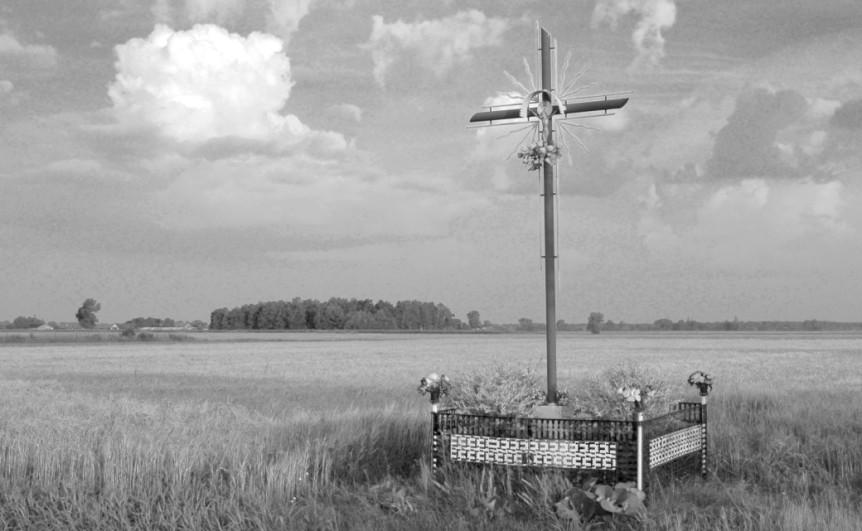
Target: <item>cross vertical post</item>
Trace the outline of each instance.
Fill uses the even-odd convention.
[[[545,273],[546,323],[547,381],[546,401],[550,404],[557,404],[557,397],[556,345],[557,339],[556,312],[556,257],[555,234],[555,213],[554,164],[547,156],[542,164],[543,181]],[[552,91],[551,41],[549,33],[541,27],[540,35],[541,79],[542,97],[547,103],[551,103],[550,95]],[[546,145],[553,145],[553,121],[551,115],[543,125]]]
[[[538,143],[519,154],[529,166],[530,170],[541,170],[543,204],[545,288],[546,304],[547,390],[546,400],[549,405],[556,405],[558,400],[557,379],[556,269],[557,257],[555,226],[555,202],[557,192],[555,188],[555,163],[560,152],[558,146],[554,144],[554,116],[564,121],[577,116],[584,117],[608,116],[625,105],[629,99],[618,94],[600,96],[578,97],[571,101],[565,99],[567,95],[558,93],[559,88],[553,87],[554,65],[551,36],[544,28],[538,27],[538,48],[540,59],[540,90],[530,79],[531,92],[523,95],[520,103],[489,106],[487,110],[473,114],[469,123],[489,126],[535,124],[539,127]],[[522,90],[527,86],[516,82]],[[568,90],[565,82],[561,82],[564,86],[563,91]]]

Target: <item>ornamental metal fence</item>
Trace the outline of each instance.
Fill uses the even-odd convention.
[[[676,475],[694,473],[707,474],[707,397],[702,395],[700,402],[678,402],[668,414],[645,420],[643,413],[636,413],[634,420],[562,419],[503,417],[458,413],[453,410],[432,411],[432,464],[437,474],[445,466],[460,464],[494,465],[540,469],[558,469],[593,477],[604,483],[633,482],[643,491],[650,473],[667,472]]]

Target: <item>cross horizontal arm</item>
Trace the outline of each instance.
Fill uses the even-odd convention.
[[[571,114],[595,112],[605,112],[622,108],[628,102],[627,98],[617,98],[611,99],[605,98],[588,101],[565,103],[566,111],[566,115]],[[469,120],[470,123],[482,122],[490,122],[504,120],[513,120],[521,118],[521,107],[485,111],[476,113]],[[531,106],[528,110],[527,121],[531,118],[538,118],[535,106]],[[558,105],[553,105],[553,115],[562,114]]]

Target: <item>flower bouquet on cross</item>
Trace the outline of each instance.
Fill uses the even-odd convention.
[[[546,159],[549,164],[555,164],[560,155],[560,151],[559,147],[553,144],[535,143],[520,148],[517,153],[518,158],[521,159],[523,164],[527,165],[529,171],[535,171],[541,168]]]

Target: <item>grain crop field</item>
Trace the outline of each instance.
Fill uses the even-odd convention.
[[[441,490],[431,482],[428,469],[429,421],[427,402],[414,391],[420,377],[434,370],[454,377],[499,363],[522,363],[543,370],[544,335],[278,333],[256,334],[200,334],[191,334],[197,342],[0,343],[0,529],[564,529],[546,503],[532,506],[503,499],[494,511],[480,509],[488,489],[467,476]],[[570,388],[626,360],[656,370],[686,398],[694,395],[682,382],[696,368],[712,374],[716,382],[709,412],[713,474],[708,481],[692,478],[655,487],[643,529],[860,529],[862,512],[862,335],[821,333],[646,333],[560,336],[558,359],[560,386]]]

